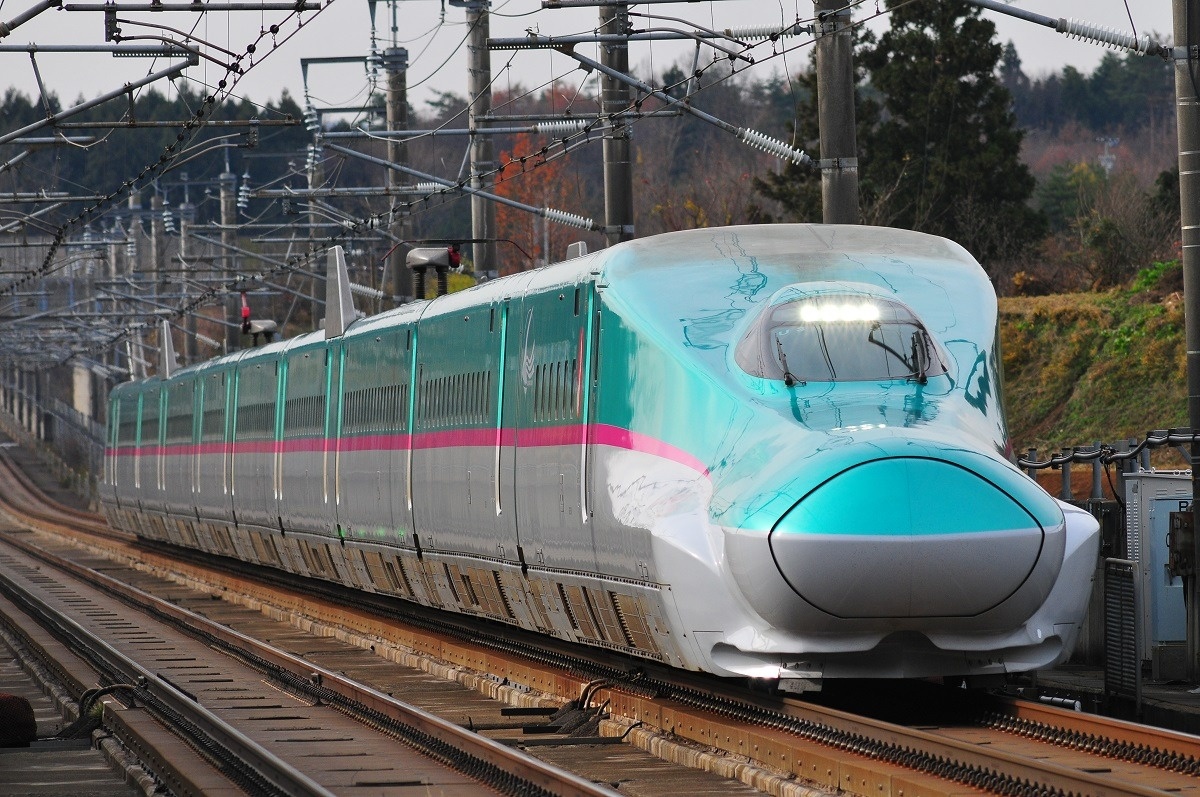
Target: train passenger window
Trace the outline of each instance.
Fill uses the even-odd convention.
[[[141,440],[143,445],[157,446],[159,439],[160,415],[160,389],[153,389],[146,392],[143,398],[142,421]]]
[[[192,442],[193,428],[193,383],[187,381],[172,386],[168,392],[168,413],[166,427],[166,440],[168,444],[183,444]]]
[[[118,446],[125,447],[137,445],[138,421],[138,398],[135,394],[127,396],[122,396],[119,402]]]
[[[881,298],[847,295],[822,295],[784,303],[768,309],[738,345],[734,359],[750,374],[791,384],[814,382],[909,380],[924,382],[928,377],[945,374],[946,368],[936,346],[923,325],[911,310],[900,303]]]

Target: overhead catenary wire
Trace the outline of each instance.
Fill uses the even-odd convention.
[[[510,164],[521,164],[523,173],[564,154],[575,146],[587,143],[588,137],[600,129],[598,124],[588,124],[580,126],[580,122],[571,122],[578,128],[576,139],[565,136],[558,142],[551,143],[552,148],[556,148],[556,152],[552,152],[544,145],[534,154],[515,155],[491,174],[503,173],[504,168]],[[756,131],[746,130],[741,138],[747,143],[777,154],[787,151],[787,145]],[[328,244],[320,244],[317,246],[329,246],[333,242],[378,226],[376,219],[380,216],[369,217],[361,223],[348,227],[330,238]],[[391,210],[420,206],[429,206],[418,203],[395,203]],[[637,108],[646,97],[641,97],[630,103],[630,108]],[[456,188],[447,188],[443,185],[442,192],[448,200],[450,192],[454,192]],[[565,211],[558,211],[566,217],[578,217]],[[702,71],[715,66],[715,60],[712,64],[702,67]],[[502,180],[511,179],[516,175],[502,176]],[[782,53],[772,53],[768,58]],[[326,182],[331,178],[326,175]],[[568,133],[570,131],[553,131]],[[769,45],[774,47],[774,41]],[[313,246],[311,240],[308,245]]]

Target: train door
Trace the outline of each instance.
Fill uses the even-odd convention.
[[[327,457],[327,439],[330,414],[329,402],[331,347],[320,345],[289,352],[286,358],[286,380],[284,391],[281,451],[281,474],[278,487],[279,525],[289,533],[293,531],[326,534],[331,533],[332,510],[328,502]]]
[[[524,564],[535,564],[531,551],[524,546],[518,521],[517,502],[517,476],[516,435],[521,422],[523,393],[520,388],[521,376],[524,290],[538,273],[533,271],[507,278],[510,292],[490,307],[496,330],[495,341],[499,348],[497,365],[495,430],[494,434],[495,498],[497,534],[503,538],[514,540],[518,547],[516,554]]]
[[[143,455],[142,442],[141,416],[144,393],[139,393],[131,402],[130,407],[135,419],[136,430],[134,434],[133,463],[133,478],[132,482],[133,494],[136,498],[136,502],[140,511],[142,504],[142,487],[141,476]]]
[[[618,313],[605,307],[602,288],[593,289],[590,324],[592,341],[589,367],[591,383],[587,406],[589,439],[586,467],[586,504],[595,543],[598,572],[623,578],[646,580],[652,577],[652,541],[644,523],[631,523],[628,507],[629,473],[646,469],[645,455],[631,450],[635,435],[629,430],[634,413],[635,397],[630,395],[630,387],[640,379],[638,372],[645,361],[637,352],[637,343],[628,327],[624,326]]]
[[[399,443],[398,407],[401,388],[400,367],[395,355],[396,333],[388,332],[375,335],[369,333],[344,338],[341,422],[337,446],[337,520],[346,535],[376,543],[391,542],[394,526],[391,494],[393,451]]]
[[[210,368],[200,376],[199,405],[201,409],[199,442],[195,449],[194,509],[198,519],[228,522],[231,509],[228,478],[227,411],[229,385],[228,374],[225,368]]]
[[[389,470],[390,478],[389,489],[392,524],[398,543],[405,547],[414,547],[413,493],[412,470],[413,397],[415,374],[414,364],[417,351],[417,328],[415,324],[402,328],[387,339],[386,356],[393,359],[395,384],[388,406],[394,412],[393,431],[395,441],[390,450]]]
[[[162,512],[160,427],[163,391],[158,383],[149,383],[142,394],[141,419],[139,435],[139,472],[138,481],[143,511]]]
[[[322,519],[331,535],[341,538],[341,528],[338,522],[338,485],[339,448],[343,414],[343,394],[345,359],[345,348],[341,341],[335,340],[328,343],[327,348],[329,363],[329,379],[326,390],[328,396],[325,438],[322,459],[322,493],[324,504]]]
[[[502,314],[494,306],[481,306],[462,312],[453,310],[423,318],[420,323],[420,342],[418,359],[418,410],[413,456],[414,521],[422,546],[439,550],[517,562],[518,546],[515,526],[501,522],[497,502],[496,456],[501,409],[497,401],[502,337]]]
[[[120,397],[114,397],[109,400],[107,407],[107,422],[105,428],[106,437],[103,464],[104,471],[101,486],[105,500],[115,505],[119,503],[116,478],[117,433],[118,429],[117,423]]]
[[[193,503],[192,491],[194,478],[192,473],[193,449],[195,442],[195,429],[196,383],[191,378],[172,382],[167,390],[164,436],[163,476],[165,510],[168,514],[181,515],[190,514]]]
[[[138,437],[138,404],[141,397],[130,389],[122,392],[114,404],[113,414],[115,425],[112,462],[112,480],[115,490],[115,495],[124,509],[136,508],[137,504],[137,496],[135,480]]]
[[[595,547],[588,517],[584,487],[588,432],[585,413],[588,381],[585,377],[590,345],[589,326],[590,284],[556,286],[527,294],[521,304],[519,318],[519,363],[512,392],[519,406],[514,451],[515,495],[518,525],[526,560],[550,567],[589,572],[596,571]]]
[[[277,509],[273,492],[278,366],[278,359],[257,357],[239,363],[236,372],[236,400],[231,450],[231,492],[236,522],[240,525],[248,524],[274,529],[277,522]]]

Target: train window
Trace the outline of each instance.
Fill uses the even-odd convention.
[[[910,309],[897,302],[881,298],[847,295],[822,295],[779,304],[768,309],[737,346],[734,359],[750,374],[791,384],[813,382],[913,380],[923,382],[930,376],[945,374],[946,367],[925,327]]]
[[[117,443],[119,447],[135,446],[137,442],[138,420],[138,397],[134,395],[121,396],[118,408],[119,417]]]
[[[276,404],[275,398],[276,384],[273,371],[264,371],[259,364],[253,369],[245,369],[241,371],[238,384],[238,410],[236,418],[236,434],[239,439],[248,440],[274,440]]]
[[[193,430],[193,383],[189,381],[173,385],[168,391],[168,412],[166,426],[166,443],[171,444],[183,444],[192,442]]]
[[[224,441],[225,433],[225,384],[224,373],[218,373],[212,375],[205,386],[204,397],[204,409],[201,422],[201,440],[205,442],[213,442]]]
[[[159,438],[160,412],[160,389],[152,389],[145,393],[143,399],[141,441],[143,445],[150,445],[157,446]]]
[[[327,406],[325,391],[327,375],[326,357],[316,358],[311,350],[288,357],[286,379],[286,395],[283,407],[285,435],[288,439],[318,437],[324,435]]]

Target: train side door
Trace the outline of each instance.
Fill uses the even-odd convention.
[[[225,379],[226,389],[224,427],[224,445],[222,459],[222,474],[224,494],[224,517],[228,523],[235,524],[235,498],[236,488],[234,483],[235,445],[235,435],[240,373],[231,367]]]
[[[405,547],[413,547],[414,521],[413,517],[412,442],[414,417],[415,361],[417,354],[417,328],[415,324],[401,329],[387,338],[386,356],[394,360],[394,366],[388,369],[393,373],[394,384],[388,392],[389,421],[393,442],[390,448],[390,491],[392,526],[398,543]]]
[[[331,348],[326,346],[315,346],[288,352],[286,359],[286,381],[283,392],[283,412],[280,466],[281,472],[278,482],[278,522],[287,532],[328,533],[325,470],[330,398],[328,394]]]
[[[495,338],[498,347],[497,378],[495,383],[497,412],[495,418],[494,442],[496,531],[501,538],[516,540],[518,550],[514,554],[525,564],[536,564],[529,550],[524,546],[519,525],[517,498],[517,466],[516,443],[518,430],[523,422],[522,404],[524,396],[521,386],[522,341],[525,286],[533,279],[537,272],[530,271],[507,278],[510,292],[492,305],[496,330]]]
[[[494,305],[500,347],[496,390],[497,410],[494,435],[495,447],[495,499],[497,531],[499,535],[516,541],[518,558],[526,562],[519,533],[516,498],[516,459],[515,438],[520,410],[521,393],[516,389],[519,384],[520,338],[521,325],[519,319],[522,303],[520,299],[509,297]]]
[[[497,317],[494,307],[483,306],[464,312],[455,311],[424,315],[420,323],[418,418],[413,456],[414,521],[423,547],[447,552],[512,561],[518,560],[518,543],[514,524],[499,521],[503,506],[497,508],[496,453],[498,418],[504,411],[495,404],[503,320]]]
[[[230,375],[225,368],[214,368],[207,371],[198,381],[202,382],[199,405],[201,409],[199,442],[196,447],[195,462],[195,508],[198,518],[227,520],[230,507],[228,475],[229,461],[228,428],[228,399]]]
[[[587,429],[585,415],[586,366],[589,347],[588,324],[589,284],[554,287],[525,295],[519,319],[519,358],[514,393],[520,405],[514,451],[515,492],[518,524],[526,560],[550,567],[596,572],[595,548],[584,502],[584,468],[586,463]]]
[[[342,399],[343,385],[344,347],[339,341],[331,341],[326,349],[329,364],[326,391],[328,397],[325,436],[322,459],[322,478],[324,505],[322,521],[328,534],[340,536],[337,511],[338,487],[337,473],[340,462],[340,439],[342,424]]]

